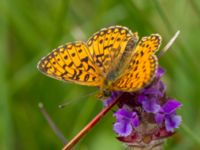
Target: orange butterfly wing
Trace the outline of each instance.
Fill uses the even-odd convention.
[[[128,42],[131,38],[135,38],[136,42],[137,40],[137,35],[132,33],[128,28],[120,26],[110,26],[112,27],[102,29],[96,33],[88,40],[87,44],[89,48],[89,50],[96,66],[101,70],[103,76],[106,77],[106,74],[111,70],[113,66],[112,65],[115,61],[119,59],[123,53]]]
[[[138,90],[148,85],[153,79],[156,73],[158,65],[158,61],[156,56],[155,53],[158,49],[161,43],[161,36],[157,34],[153,34],[147,37],[143,37],[135,48],[133,56],[128,67],[124,72],[125,72],[121,77],[114,82],[111,88],[111,90],[118,90],[130,92]]]
[[[53,51],[45,57],[41,59],[41,60],[38,64],[38,69],[43,73],[48,76],[61,80],[74,82],[83,85],[96,86],[100,86],[102,83],[102,78],[99,71],[95,65],[94,64],[93,59],[92,59],[87,46],[84,42],[82,42],[76,41],[78,42],[71,43],[61,46]]]

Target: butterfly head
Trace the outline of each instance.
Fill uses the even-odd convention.
[[[111,90],[110,90],[112,86],[113,82],[114,81],[108,80],[105,79],[103,82],[102,86],[100,87],[100,91],[97,96],[97,98],[104,100],[105,99],[109,97],[110,95],[111,97]]]
[[[111,96],[111,91],[107,90],[103,90],[97,94],[97,98],[103,100],[104,100]]]

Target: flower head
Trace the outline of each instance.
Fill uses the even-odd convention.
[[[151,84],[144,88],[139,91],[130,93],[126,92],[112,92],[112,95],[103,103],[107,105],[112,101],[118,96],[120,100],[118,104],[119,109],[114,113],[114,117],[117,119],[113,126],[113,130],[115,131],[118,136],[118,139],[126,143],[130,143],[134,144],[142,141],[144,143],[170,136],[174,134],[174,129],[179,127],[181,120],[181,116],[176,115],[176,110],[182,106],[182,104],[176,100],[168,98],[166,94],[166,85],[161,81],[161,77],[164,75],[165,71],[160,66],[157,71],[154,79]]]

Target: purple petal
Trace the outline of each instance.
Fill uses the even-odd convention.
[[[165,115],[161,113],[157,113],[155,116],[155,120],[157,124],[161,124],[164,120]]]
[[[137,115],[137,114],[134,110],[131,115],[131,118],[135,118]]]
[[[151,86],[143,90],[143,93],[144,95],[154,97],[158,99],[161,97],[163,97],[164,93],[166,89],[166,87],[162,81],[161,80],[157,80],[159,81],[154,82]]]
[[[157,90],[157,91],[156,95],[158,99],[164,96],[164,94],[166,90],[166,85],[160,80],[158,80],[155,86],[158,86],[154,88],[158,89]]]
[[[156,77],[160,78],[161,77],[165,74],[165,70],[163,68],[159,67],[158,68],[156,73]]]
[[[120,91],[114,91],[111,93],[111,97],[114,99],[115,99],[123,93]]]
[[[139,103],[141,103],[146,100],[146,96],[143,94],[139,94],[139,96],[137,98]]]
[[[122,122],[116,122],[113,127],[113,130],[120,136],[124,136],[125,137],[131,134],[132,130],[132,128],[131,124],[124,121],[120,121]]]
[[[157,95],[159,91],[157,87],[157,89],[155,88],[149,88],[145,90],[144,93],[147,94]]]
[[[165,126],[167,131],[173,132],[175,128],[178,128],[181,122],[182,121],[181,116],[176,115],[172,115],[165,118]]]
[[[139,125],[139,119],[137,113],[131,120],[133,127],[138,127]]]
[[[124,120],[125,119],[126,120],[130,120],[130,119],[132,116],[132,112],[129,111],[124,108],[120,108],[119,110],[114,113],[114,117],[115,116],[117,121]]]
[[[111,97],[110,96],[107,100],[103,101],[103,104],[105,107],[109,105],[113,102],[114,99]]]
[[[155,102],[155,100],[154,100],[148,99],[150,100],[143,101],[142,104],[143,108],[146,112],[157,113],[160,109],[161,108],[160,105]]]
[[[166,114],[168,114],[172,113],[177,109],[181,107],[182,105],[180,102],[173,99],[169,100],[163,105],[163,109]]]
[[[161,88],[159,88],[162,93],[164,93],[166,90],[166,86],[160,79],[159,82],[159,87]]]
[[[110,105],[120,94],[121,94],[123,93],[119,91],[115,91],[111,93],[111,95],[107,100],[103,101],[103,105],[106,106]]]

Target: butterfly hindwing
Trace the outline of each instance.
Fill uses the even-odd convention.
[[[153,79],[157,70],[158,65],[158,61],[156,56],[155,53],[158,49],[161,43],[161,39],[160,35],[156,34],[153,34],[147,37],[143,37],[135,48],[133,56],[129,64],[129,67],[126,69],[124,74],[118,79],[114,82],[112,86],[112,90],[131,91],[135,91],[140,89],[148,85]]]

